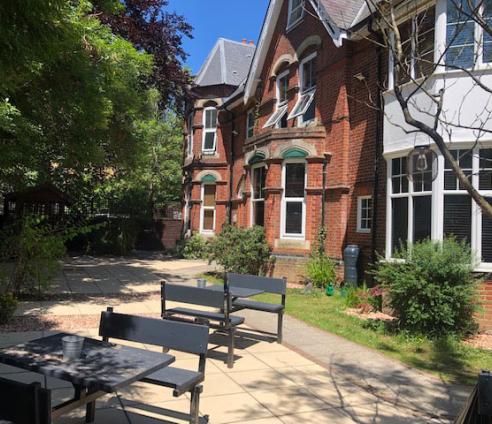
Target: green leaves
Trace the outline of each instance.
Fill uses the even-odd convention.
[[[473,272],[473,256],[468,245],[451,238],[441,242],[426,241],[415,244],[407,249],[402,249],[397,256],[403,260],[396,262],[380,261],[376,268],[375,275],[376,280],[389,290],[390,303],[399,321],[401,328],[414,332],[437,336],[450,333],[463,334],[474,328],[473,314],[477,303],[477,278]]]

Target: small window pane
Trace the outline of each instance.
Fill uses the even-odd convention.
[[[432,200],[432,196],[420,196],[418,197],[414,197],[413,202],[414,209],[413,236],[413,242],[416,243],[431,238],[431,220]]]
[[[255,117],[253,110],[247,113],[247,136],[248,138],[253,137],[254,133]]]
[[[480,161],[479,182],[479,190],[492,190],[492,149],[481,149],[479,154],[480,156]]]
[[[287,101],[288,93],[288,87],[289,79],[288,75],[284,76],[285,77],[280,78],[278,82],[279,96],[278,102],[281,104],[286,102]]]
[[[265,178],[266,176],[265,170],[264,166],[259,168],[255,168],[254,170],[253,181],[253,198],[255,199],[259,199],[264,197]]]
[[[259,202],[254,202],[254,223],[255,225],[264,226],[264,202],[262,201],[257,201]]]
[[[492,263],[492,219],[487,216],[483,211],[482,214],[482,257],[482,262],[487,262]],[[492,203],[492,198],[485,198],[491,205]]]
[[[303,122],[306,122],[314,120],[315,116],[315,104],[314,95],[310,104],[308,108],[304,114],[303,117]]]
[[[205,126],[206,129],[212,129],[216,128],[217,120],[217,110],[215,109],[209,109],[205,111],[206,115]]]
[[[206,206],[211,207],[215,206],[216,202],[215,198],[216,192],[216,187],[217,186],[208,184],[204,186],[204,200],[203,205]]]
[[[392,200],[392,252],[393,254],[402,247],[406,246],[408,235],[408,198],[396,198]]]
[[[203,213],[203,229],[209,231],[213,231],[214,229],[214,221],[215,211],[213,210],[204,210]]]
[[[303,202],[286,202],[286,216],[285,233],[290,234],[302,234],[302,218]]]
[[[215,132],[209,132],[205,133],[205,138],[204,149],[207,150],[214,150],[215,148]]]
[[[469,243],[471,242],[471,197],[467,195],[446,195],[444,198],[444,236],[450,236],[454,235],[458,240],[464,240]]]
[[[468,0],[461,0],[461,6],[465,12],[460,11],[455,5],[455,0],[448,0],[447,5],[447,41],[448,49],[446,53],[446,64],[450,69],[463,68],[472,68],[474,64],[474,30],[476,24],[465,15],[470,12]]]
[[[304,197],[305,181],[305,165],[302,163],[295,163],[291,164],[287,164],[285,171],[285,197],[290,198],[300,198]]]

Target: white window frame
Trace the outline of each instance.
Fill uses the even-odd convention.
[[[280,99],[280,91],[281,93],[280,85],[280,81],[289,75],[290,71],[286,70],[278,75],[275,82],[276,88],[276,105],[275,110],[267,121],[262,128],[266,128],[274,126],[278,129],[280,120],[282,119],[287,112],[288,106],[288,98],[281,102]]]
[[[215,202],[217,198],[217,187],[216,183],[202,183],[201,188],[201,199],[200,222],[200,234],[211,235],[215,234],[216,224],[216,208],[217,204],[214,206],[204,206],[205,194],[205,186],[215,186]],[[205,210],[212,210],[214,214],[213,223],[213,230],[203,229],[204,221],[204,214]]]
[[[372,202],[372,196],[368,195],[364,196],[358,196],[357,199],[357,232],[362,233],[370,233],[372,230],[372,210],[373,206]],[[368,209],[370,213],[369,219],[370,225],[370,227],[368,228],[363,227],[362,222],[362,216],[363,202],[368,200],[371,200],[371,204],[370,208],[366,207],[365,209]]]
[[[217,120],[218,118],[218,112],[216,107],[206,107],[203,111],[203,119],[202,117],[203,128],[202,133],[203,131],[202,140],[202,152],[205,154],[214,154],[216,150],[217,138],[217,121],[215,122],[215,126],[216,127],[207,129],[206,126],[206,119],[207,111],[215,110],[217,113]],[[207,149],[205,149],[205,146],[206,134],[213,133],[214,135],[214,139],[213,148]]]
[[[289,30],[295,26],[300,22],[301,22],[304,16],[304,1],[306,0],[301,0],[299,5],[294,9],[293,8],[293,0],[289,0],[288,7],[288,15],[287,26],[287,30]],[[301,9],[301,14],[299,18],[294,21],[291,22],[291,19],[294,12],[298,10],[299,9]]]
[[[250,186],[251,190],[250,189],[251,194],[250,199],[251,199],[250,212],[250,225],[252,228],[255,224],[254,214],[255,210],[255,203],[260,201],[265,202],[265,198],[264,197],[256,199],[254,197],[254,171],[257,169],[261,168],[265,168],[265,174],[266,172],[266,164],[263,162],[259,162],[261,163],[254,164],[251,168]]]
[[[246,139],[251,138],[254,136],[255,118],[255,109],[251,109],[247,111],[246,118]],[[250,118],[252,115],[252,121],[250,124]],[[250,133],[250,129],[251,131],[251,136]]]
[[[316,92],[316,85],[308,88],[304,88],[304,65],[309,62],[317,58],[317,52],[313,52],[302,60],[299,65],[299,83],[300,89],[298,94],[298,98],[296,104],[287,118],[288,120],[292,119],[297,118],[297,126],[301,126],[306,124],[315,120],[315,117],[309,120],[305,121],[303,120],[303,116],[309,108],[311,104],[314,100]],[[303,108],[296,111],[298,108],[300,103],[305,96],[311,97]]]
[[[285,198],[286,188],[286,169],[288,164],[297,163],[301,163],[305,165],[305,169],[304,178],[305,176],[304,186],[306,189],[307,185],[307,163],[305,159],[288,159],[283,162],[282,167],[282,184],[281,215],[280,226],[281,224],[280,234],[282,239],[305,240],[306,218],[306,191],[303,198],[296,197]],[[286,233],[285,229],[286,221],[286,202],[302,202],[302,233],[298,234]]]
[[[438,174],[432,185],[431,240],[440,241],[444,239],[444,195],[451,195],[468,194],[466,190],[460,190],[458,186],[456,190],[444,190],[444,157],[438,153]],[[476,272],[492,272],[492,262],[482,262],[482,210],[472,198],[471,203],[471,247],[479,262],[475,268]],[[386,259],[391,260],[391,250],[392,234],[391,199],[397,197],[405,197],[406,194],[392,194],[391,175],[391,159],[406,156],[402,153],[386,157],[387,161],[387,187],[386,236]],[[479,146],[474,147],[472,154],[472,184],[476,187],[480,194],[486,197],[492,197],[492,190],[479,190],[479,172],[480,168],[479,151],[482,149],[492,149],[492,143],[484,143]],[[408,243],[412,242],[411,237],[413,233],[413,202],[409,200],[408,214]],[[475,143],[455,143],[449,148],[464,150],[470,149]],[[415,193],[409,180],[409,191],[408,196],[411,200],[412,196],[425,195],[430,192],[423,192]]]
[[[192,156],[193,154],[194,133],[193,125],[194,123],[194,113],[192,110],[188,116],[187,123],[187,156]]]

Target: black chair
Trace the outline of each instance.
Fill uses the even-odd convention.
[[[209,332],[208,326],[181,322],[141,317],[117,313],[113,312],[113,308],[108,308],[106,312],[102,312],[99,330],[99,334],[105,342],[111,338],[161,346],[166,350],[170,349],[199,355],[198,370],[192,371],[175,367],[166,367],[141,380],[146,383],[167,387],[173,389],[173,396],[178,397],[187,392],[191,392],[190,414],[183,414],[179,412],[160,408],[161,412],[178,419],[187,420],[191,423],[208,422],[208,415],[199,420],[199,399],[204,387],[200,384],[204,381]]]
[[[228,349],[227,362],[228,368],[233,368],[234,362],[234,346],[235,328],[244,322],[244,318],[231,315],[230,312],[232,307],[230,294],[226,291],[215,291],[205,288],[201,288],[167,283],[162,280],[161,285],[162,318],[167,319],[178,319],[182,320],[191,317],[197,320],[206,320],[210,327],[224,332],[228,335]],[[203,306],[216,309],[213,311],[206,311],[182,307],[178,307],[169,309],[166,308],[166,301],[173,301],[177,302]]]
[[[16,424],[51,424],[51,392],[41,387],[40,383],[35,383],[27,384],[3,378],[0,378],[0,422],[4,421]]]
[[[265,293],[280,294],[280,303],[270,303],[257,301],[250,299],[237,298],[233,302],[234,311],[245,309],[255,310],[265,312],[277,314],[277,342],[281,344],[283,336],[283,317],[285,308],[287,283],[285,278],[273,278],[250,275],[246,275],[233,273],[226,273],[225,287],[238,287],[263,290]]]

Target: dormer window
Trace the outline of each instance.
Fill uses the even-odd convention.
[[[300,68],[300,79],[301,83],[299,96],[296,104],[288,117],[289,120],[298,117],[300,124],[312,121],[315,117],[315,105],[316,81],[316,53],[313,53],[301,61]]]
[[[202,148],[202,152],[206,154],[211,154],[215,153],[216,147],[217,118],[217,109],[214,107],[208,107],[204,109],[203,118],[203,133]]]
[[[304,0],[289,0],[289,4],[288,23],[287,28],[289,28],[293,26],[303,19],[304,11]]]
[[[288,94],[289,84],[289,70],[287,70],[277,76],[276,83],[277,99],[275,112],[271,116],[267,121],[263,128],[266,128],[274,126],[277,128],[283,128],[287,127]]]

